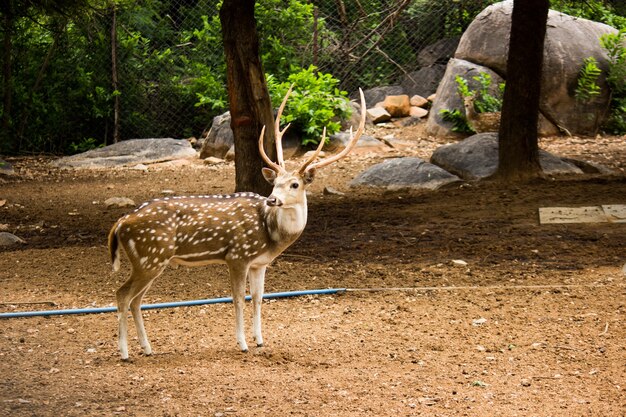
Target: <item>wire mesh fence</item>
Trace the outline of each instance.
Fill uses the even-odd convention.
[[[4,13],[5,61],[8,55],[14,72],[4,72],[5,96],[8,91],[12,100],[3,102],[3,134],[5,142],[11,140],[15,151],[40,150],[56,152],[78,151],[90,146],[136,137],[187,137],[200,135],[209,125],[213,116],[227,110],[226,72],[222,48],[219,15],[220,2],[216,0],[146,0],[135,2],[119,2],[66,15],[33,8],[30,13]],[[312,65],[340,80],[340,87],[350,93],[358,87],[368,88],[411,81],[411,74],[420,69],[445,64],[457,39],[476,14],[493,1],[488,0],[258,0],[256,8],[261,53],[266,72],[282,81],[297,68],[306,68]],[[6,49],[7,36],[11,42]]]

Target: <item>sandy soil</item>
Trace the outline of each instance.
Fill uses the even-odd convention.
[[[457,185],[434,192],[351,190],[346,183],[365,167],[398,155],[426,156],[445,140],[417,139],[411,129],[389,132],[407,143],[395,149],[361,151],[322,171],[310,190],[309,223],[301,238],[268,269],[266,292],[324,288],[382,289],[267,301],[264,305],[264,346],[243,354],[236,348],[232,304],[146,311],[146,326],[156,354],[143,357],[131,325],[130,362],[119,361],[116,314],[63,316],[0,320],[0,415],[31,416],[255,416],[259,415],[334,416],[625,416],[626,404],[626,278],[621,270],[626,258],[626,225],[610,223],[539,225],[537,210],[545,206],[576,206],[626,203],[626,138],[554,138],[542,140],[542,147],[565,156],[580,157],[610,166],[622,175],[544,180],[521,186],[504,187],[487,183]],[[26,244],[0,250],[0,312],[113,305],[115,291],[128,275],[128,262],[118,274],[112,274],[104,239],[113,222],[131,209],[107,209],[102,201],[113,196],[129,197],[139,203],[171,191],[180,194],[231,192],[234,175],[232,164],[207,167],[198,162],[168,163],[150,167],[147,172],[128,169],[102,172],[56,170],[48,166],[46,158],[11,159],[21,177],[2,180],[0,191],[0,226],[26,240]],[[167,269],[147,294],[147,303],[229,296],[227,270],[219,265],[196,268]],[[325,185],[347,193],[343,196],[323,194]],[[18,304],[48,301],[56,306]]]

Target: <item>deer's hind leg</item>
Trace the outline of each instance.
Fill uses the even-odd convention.
[[[140,270],[133,268],[129,279],[117,290],[116,295],[118,307],[119,335],[118,345],[121,353],[122,360],[128,360],[128,326],[127,313],[130,308],[135,324],[140,344],[146,355],[151,355],[151,347],[147,337],[140,309],[142,299],[153,280],[162,272],[163,268],[156,270]]]

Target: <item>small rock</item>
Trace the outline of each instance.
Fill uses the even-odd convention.
[[[436,94],[434,93],[430,95],[427,98],[428,101],[432,103],[432,101],[433,103],[436,97]]]
[[[383,102],[383,106],[392,117],[405,117],[409,115],[410,109],[410,101],[409,96],[404,94],[405,95],[395,95],[387,96]]]
[[[135,202],[131,199],[126,197],[113,197],[104,201],[104,203],[107,207],[108,208],[117,207],[121,208],[126,207],[134,207],[136,206]]]
[[[161,194],[166,195],[171,195],[176,194],[174,190],[169,189],[165,189],[161,191]]]
[[[409,114],[411,117],[418,118],[422,118],[427,116],[429,112],[429,111],[420,107],[412,106],[410,108]]]
[[[204,164],[209,165],[213,165],[220,164],[225,162],[225,160],[217,157],[211,156],[204,159]]]
[[[26,243],[24,240],[10,233],[6,232],[0,232],[0,246],[8,246],[13,245],[19,243],[23,244]]]
[[[472,320],[472,325],[475,326],[480,326],[487,322],[487,319],[485,318],[478,318],[480,319],[476,319]]]
[[[531,380],[525,378],[521,380],[520,383],[523,387],[527,387],[531,386]]]
[[[325,186],[323,190],[323,194],[326,195],[334,195],[343,196],[346,194],[342,192],[337,190],[332,187],[328,186]]]
[[[462,260],[452,260],[452,264],[455,266],[466,266],[469,264],[466,261]]]
[[[48,372],[51,374],[55,374],[60,372],[60,369],[52,367]]]
[[[13,168],[12,164],[8,162],[1,159],[0,160],[0,175],[11,176],[17,175]]]
[[[77,331],[73,328],[68,328],[67,331],[67,333],[72,334],[73,334]]]
[[[419,95],[415,95],[410,98],[410,105],[413,106],[418,107],[422,107],[426,106],[429,102],[428,99],[425,98]]]
[[[5,199],[0,199],[0,207],[2,207],[6,205],[7,200]]]
[[[377,107],[373,108],[367,109],[367,116],[374,124],[386,122],[390,120],[391,120],[391,114],[390,114],[383,108],[378,108]]]
[[[137,164],[133,166],[132,165],[131,169],[136,170],[147,172],[148,171],[148,167],[144,164]]]
[[[312,150],[310,151],[308,151],[304,154],[303,159],[307,160],[316,152]],[[320,158],[324,158],[325,156],[325,152],[323,151],[321,151],[318,156]]]

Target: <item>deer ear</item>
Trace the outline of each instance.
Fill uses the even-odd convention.
[[[277,175],[276,171],[272,170],[272,169],[264,167],[263,169],[262,167],[262,173],[266,181],[273,185]]]
[[[310,168],[312,169],[308,169],[303,173],[302,178],[305,185],[307,185],[313,182],[316,170],[314,169],[316,168]]]

